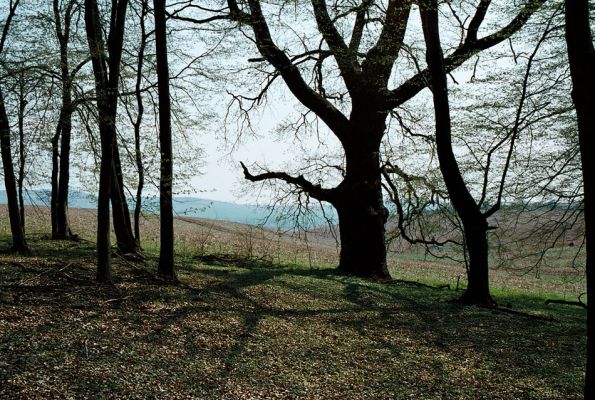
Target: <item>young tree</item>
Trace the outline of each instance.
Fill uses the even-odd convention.
[[[158,270],[159,274],[170,280],[175,280],[174,258],[173,213],[172,202],[173,164],[171,114],[171,110],[169,86],[169,75],[167,51],[167,40],[165,6],[165,0],[154,0],[155,36],[159,102],[159,139],[161,156],[160,195],[160,253]]]
[[[453,150],[446,70],[440,40],[438,16],[438,5],[436,0],[426,0],[420,4],[422,24],[426,45],[426,59],[430,75],[430,85],[433,97],[436,129],[435,136],[440,168],[448,191],[450,200],[461,220],[463,225],[466,246],[469,256],[468,288],[461,299],[463,303],[490,306],[494,304],[489,292],[488,259],[488,244],[487,237],[488,223],[487,218],[496,210],[492,208],[487,213],[483,213],[480,207],[471,194],[462,176],[459,165]]]
[[[95,80],[101,147],[100,176],[98,200],[97,255],[97,280],[101,282],[111,282],[111,255],[109,211],[110,191],[119,184],[112,181],[118,179],[115,173],[114,158],[116,138],[116,129],[115,125],[117,112],[118,85],[120,77],[120,62],[122,53],[126,12],[128,0],[116,0],[112,2],[109,34],[108,39],[109,60],[103,40],[103,29],[96,0],[85,0],[85,22],[90,53],[92,61]]]
[[[573,84],[572,93],[572,98],[575,105],[578,125],[578,139],[580,150],[583,177],[584,199],[584,210],[586,245],[586,263],[587,295],[590,301],[595,298],[595,163],[594,159],[595,149],[595,115],[592,108],[595,103],[595,78],[593,74],[595,70],[595,51],[593,44],[589,16],[589,2],[585,0],[565,0],[566,38],[570,71]],[[595,307],[590,303],[587,308],[587,359],[584,398],[589,399],[595,397]]]
[[[59,0],[53,0],[53,8],[55,31],[59,47],[59,71],[61,86],[61,103],[59,117],[55,135],[52,139],[52,192],[51,199],[52,239],[70,239],[73,235],[70,228],[68,217],[68,201],[70,174],[70,156],[72,129],[72,122],[75,105],[72,98],[73,82],[79,70],[86,64],[86,59],[71,70],[70,65],[70,51],[69,47],[73,28],[74,19],[79,12],[80,5],[77,0],[69,0],[64,4]]]
[[[12,151],[10,127],[4,101],[4,96],[2,90],[2,83],[0,79],[0,150],[4,172],[5,187],[7,195],[9,216],[12,236],[12,251],[19,253],[28,253],[29,251],[25,238],[19,207],[12,155]],[[0,39],[0,57],[2,57],[10,28],[11,23],[16,13],[17,8],[19,4],[19,0],[11,0],[9,6],[9,10],[7,18],[6,18]]]

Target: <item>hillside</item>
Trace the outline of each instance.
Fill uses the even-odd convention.
[[[294,220],[287,213],[288,209],[283,210],[277,209],[276,210],[261,206],[220,201],[188,196],[174,196],[173,203],[174,213],[179,216],[193,217],[221,221],[226,221],[254,225],[261,225],[271,229],[278,229],[287,230],[293,227]],[[95,209],[97,204],[94,196],[79,190],[71,190],[69,197],[69,206],[73,209]],[[23,200],[27,206],[46,207],[50,204],[50,190],[28,190]],[[323,226],[327,224],[322,215],[314,205],[313,212],[301,223],[306,223],[311,227]],[[159,207],[159,200],[157,196],[151,196],[143,199],[143,211],[147,213],[158,213]],[[0,205],[6,205],[6,194],[5,190],[0,190]],[[335,215],[333,210],[329,209],[325,213],[331,216]],[[133,208],[134,202],[130,198],[129,205]],[[289,209],[289,214],[294,210]]]
[[[94,281],[94,249],[91,243],[53,242],[31,238],[31,257],[0,255],[0,398],[261,399],[576,399],[581,398],[585,341],[583,309],[561,305],[544,305],[544,295],[525,291],[522,296],[498,295],[498,301],[510,303],[516,313],[460,306],[447,301],[457,293],[443,289],[433,289],[409,283],[380,284],[336,275],[329,267],[287,264],[232,256],[194,256],[183,253],[178,259],[180,285],[168,286],[154,277],[156,254],[149,251],[145,266],[115,259],[115,286],[99,286]]]
[[[49,213],[45,207],[27,208],[27,224],[32,256],[0,255],[0,398],[160,398],[253,399],[257,398],[358,399],[479,399],[572,399],[581,397],[585,338],[585,313],[582,308],[544,303],[548,299],[576,300],[584,285],[580,272],[573,274],[559,264],[542,270],[540,275],[516,273],[508,269],[492,270],[493,295],[503,307],[498,311],[464,307],[448,302],[459,295],[464,283],[463,266],[413,253],[396,253],[389,259],[395,284],[380,284],[336,275],[337,249],[333,236],[321,230],[304,237],[236,223],[184,217],[176,218],[177,264],[180,285],[168,286],[154,277],[157,263],[158,222],[153,216],[141,222],[146,262],[130,262],[115,257],[115,286],[98,286],[94,280],[94,211],[71,210],[71,226],[82,238],[80,242],[53,242],[48,239]],[[0,208],[0,235],[5,241],[9,232],[5,209]]]

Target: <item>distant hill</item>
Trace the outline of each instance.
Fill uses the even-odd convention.
[[[266,208],[253,205],[232,203],[192,197],[174,197],[174,214],[209,219],[236,222],[244,224],[263,225],[272,229],[288,229],[292,223],[290,215],[291,210],[286,210],[287,214],[277,210],[273,212]],[[96,200],[94,196],[80,191],[72,190],[69,197],[69,208],[96,208]],[[50,190],[31,190],[26,193],[25,201],[26,205],[49,206]],[[149,197],[143,200],[143,211],[158,213],[159,209],[159,197]],[[321,226],[326,224],[321,212],[309,216],[307,225],[311,227]],[[6,191],[0,190],[0,204],[7,204]],[[333,211],[325,209],[325,215],[335,216]],[[129,202],[130,206],[133,207],[133,202]]]

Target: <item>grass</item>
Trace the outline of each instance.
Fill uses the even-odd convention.
[[[91,243],[53,242],[35,234],[30,240],[32,256],[0,255],[0,398],[43,398],[292,399],[581,399],[585,356],[585,312],[581,308],[555,304],[545,305],[545,298],[565,295],[564,289],[544,291],[510,287],[493,291],[498,301],[526,315],[462,306],[447,301],[460,294],[452,290],[438,290],[402,282],[383,284],[337,275],[329,265],[293,263],[292,258],[264,257],[252,245],[253,257],[241,253],[218,255],[187,251],[193,247],[187,244],[177,262],[180,285],[166,285],[155,277],[156,253],[149,252],[145,265],[137,265],[114,259],[114,286],[101,286],[94,282],[94,249]],[[411,264],[410,276],[427,266],[438,267],[432,264]]]

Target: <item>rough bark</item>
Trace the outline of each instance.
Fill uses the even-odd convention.
[[[171,109],[169,89],[169,80],[165,7],[165,0],[154,0],[155,32],[157,72],[158,80],[159,114],[159,138],[161,155],[160,178],[160,251],[158,273],[169,280],[176,280],[174,268],[174,241],[172,200],[173,164],[171,117]]]
[[[436,0],[424,0],[420,5],[422,24],[426,46],[426,59],[430,76],[430,83],[434,101],[436,146],[441,172],[452,204],[463,224],[466,247],[469,254],[468,277],[468,285],[465,293],[460,299],[462,303],[489,306],[494,304],[489,292],[487,229],[488,225],[485,217],[466,186],[453,151],[451,131],[451,124],[446,73],[440,41],[438,15],[438,6]]]
[[[377,196],[375,188],[369,188],[368,196],[362,196],[362,192],[354,192],[345,199],[336,204],[336,208],[338,212],[341,244],[340,261],[338,268],[339,272],[356,276],[381,280],[390,279],[390,275],[386,264],[385,225],[388,214],[382,202],[382,198]]]
[[[576,111],[578,126],[578,139],[580,148],[584,191],[584,209],[586,244],[586,264],[587,296],[590,300],[595,299],[595,163],[594,159],[595,149],[595,114],[592,109],[595,102],[595,55],[589,21],[589,0],[566,0],[566,38],[571,76],[573,85],[572,96]],[[590,301],[587,306],[587,355],[584,398],[591,399],[595,397],[595,308]]]
[[[388,212],[384,205],[382,193],[380,158],[380,141],[384,132],[386,115],[367,108],[365,102],[370,103],[370,98],[366,96],[367,100],[356,97],[354,102],[355,108],[350,117],[350,131],[346,136],[344,143],[346,158],[346,171],[344,179],[338,188],[337,199],[331,203],[338,211],[341,246],[339,271],[362,277],[369,277],[383,280],[390,278],[386,260],[385,226],[388,216]]]

